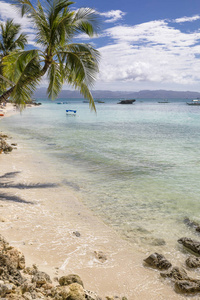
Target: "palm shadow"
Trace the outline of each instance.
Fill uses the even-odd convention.
[[[15,195],[11,195],[4,193],[0,193],[0,200],[5,201],[11,201],[21,203],[30,204],[34,204],[34,202],[28,201],[25,200],[20,197]]]
[[[16,172],[12,172],[6,173],[0,176],[0,189],[10,188],[23,189],[36,189],[41,188],[39,189],[47,188],[51,188],[59,186],[57,185],[59,184],[49,183],[38,183],[26,184],[18,183],[16,184],[8,180],[14,178],[21,172],[17,171]],[[35,203],[31,201],[27,201],[20,197],[15,195],[11,195],[7,193],[1,193],[0,191],[0,200],[5,201],[11,201],[20,203],[33,204]]]

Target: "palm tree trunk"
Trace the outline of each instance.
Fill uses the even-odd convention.
[[[1,95],[0,98],[0,103],[5,102],[3,101],[7,101],[7,100],[11,95],[15,87],[14,85],[13,87],[12,87]]]

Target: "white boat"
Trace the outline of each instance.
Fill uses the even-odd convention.
[[[200,99],[194,99],[190,102],[187,102],[188,105],[194,105],[195,106],[200,105]]]
[[[69,115],[76,115],[76,112],[78,111],[74,110],[66,110],[66,114]]]

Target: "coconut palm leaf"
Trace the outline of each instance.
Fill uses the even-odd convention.
[[[48,85],[47,93],[49,97],[49,98],[54,99],[57,97],[60,92],[62,88],[63,80],[62,71],[60,68],[59,64],[55,63],[52,63],[48,71],[49,87]]]
[[[8,79],[15,83],[15,86],[12,92],[11,96],[11,100],[14,100],[16,104],[23,106],[25,104],[31,102],[31,96],[36,87],[40,80],[39,76],[41,69],[39,61],[38,50],[28,50],[30,51],[17,52],[7,56],[3,60],[3,70],[4,74],[6,74]]]
[[[21,8],[21,15],[28,14],[36,32],[36,42],[41,45],[43,50],[34,55],[34,52],[24,54],[24,63],[22,60],[23,54],[18,55],[14,52],[12,57],[4,61],[5,65],[5,69],[17,85],[16,89],[11,89],[12,94],[20,91],[24,85],[26,89],[23,93],[23,98],[28,100],[29,89],[34,88],[35,84],[31,81],[39,82],[41,77],[47,73],[47,77],[49,82],[49,86],[47,92],[50,97],[55,98],[61,89],[64,82],[66,82],[79,91],[90,100],[91,107],[95,108],[93,99],[89,89],[93,84],[98,72],[99,53],[91,45],[74,43],[72,41],[77,33],[85,33],[90,36],[96,33],[98,29],[97,15],[93,9],[86,8],[82,8],[75,11],[70,10],[70,6],[75,3],[67,0],[37,0],[36,6],[32,0],[16,0],[17,6]],[[9,71],[8,63],[12,64]],[[12,74],[11,67],[15,68]],[[6,95],[8,98],[9,92]],[[36,64],[36,66],[31,65]]]

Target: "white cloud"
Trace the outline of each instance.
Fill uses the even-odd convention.
[[[184,17],[175,19],[174,22],[177,23],[192,22],[200,19],[200,15],[196,15],[192,17]]]
[[[150,84],[155,87],[156,83],[158,87],[163,86],[186,86],[199,85],[200,79],[200,60],[197,55],[200,51],[199,40],[200,42],[200,32],[184,33],[177,29],[170,26],[166,21],[160,20],[145,23],[134,26],[116,26],[108,29],[104,32],[113,40],[113,44],[98,48],[102,56],[99,79],[99,83],[103,84],[108,82],[117,89],[123,89],[123,86],[133,90],[135,87]]]
[[[0,1],[0,21],[5,21],[9,18],[14,19],[14,22],[20,24],[21,24],[22,30],[24,32],[28,34],[28,43],[35,46],[35,42],[34,40],[35,36],[33,27],[31,22],[29,18],[25,17],[21,18],[20,14],[19,14],[14,6],[6,2],[2,1]]]
[[[101,13],[99,13],[100,15],[105,17],[109,19],[107,20],[104,21],[108,23],[109,23],[117,21],[123,18],[123,16],[127,13],[125,13],[120,10],[112,10],[107,12]]]

